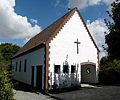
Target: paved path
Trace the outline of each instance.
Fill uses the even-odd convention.
[[[54,97],[58,100],[120,100],[120,86],[88,86],[90,85],[86,86],[84,84],[80,90],[78,90],[64,93],[54,94],[53,97]]]
[[[33,92],[29,92],[27,91],[25,92],[21,90],[14,90],[15,95],[15,99],[18,100],[120,100],[120,86],[97,86],[82,84],[82,85],[81,89],[67,92],[56,94],[50,94],[53,96],[49,97],[51,96],[46,96],[42,94],[41,93],[37,94]]]
[[[15,100],[54,100],[54,99],[48,96],[46,96],[40,93],[39,94],[31,92],[26,92],[18,90],[14,90],[15,96]]]

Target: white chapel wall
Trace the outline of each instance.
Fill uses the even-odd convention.
[[[97,50],[94,45],[92,41],[89,36],[87,31],[79,17],[78,12],[75,12],[73,16],[71,18],[64,26],[58,34],[51,42],[49,45],[50,45],[50,62],[49,60],[50,68],[50,74],[52,74],[52,76],[50,84],[52,83],[53,85],[54,81],[54,65],[60,65],[61,67],[61,73],[63,69],[63,65],[67,59],[69,66],[74,65],[78,66],[79,82],[81,82],[81,75],[80,70],[81,72],[81,67],[80,63],[85,62],[91,62],[96,63],[96,72],[98,68],[98,65],[97,60],[98,62],[97,55]],[[78,41],[82,43],[79,44],[79,54],[77,54],[77,44],[73,43],[78,40]],[[71,67],[69,67],[69,74],[71,71]]]
[[[44,48],[42,48],[31,52],[19,57],[12,60],[12,66],[14,66],[13,77],[13,78],[17,80],[25,83],[31,85],[31,77],[32,73],[31,75],[32,70],[32,66],[35,66],[34,73],[34,86],[36,86],[36,66],[41,65],[42,65],[43,69],[42,68],[43,72],[42,70],[42,77],[43,75],[42,80],[42,85],[43,83],[42,89],[44,86],[44,65],[45,67],[44,62],[45,58],[44,60],[45,51],[44,53]],[[24,71],[24,62],[25,58],[27,61],[27,68],[25,73]],[[20,60],[22,63],[21,68],[21,72],[19,72],[19,64]],[[17,73],[15,70],[16,66],[16,62],[18,62],[17,69]]]

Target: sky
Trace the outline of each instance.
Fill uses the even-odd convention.
[[[115,0],[0,0],[0,43],[4,43],[6,42],[16,44],[22,47],[28,40],[43,30],[59,18],[68,12],[67,8],[71,8],[72,9],[76,6],[79,10],[87,26],[98,46],[101,52],[102,57],[103,56],[107,53],[103,50],[102,45],[105,45],[105,41],[104,36],[105,38],[104,32],[108,32],[108,30],[104,22],[104,19],[111,20],[106,12],[106,11],[111,9],[111,8],[110,4]]]

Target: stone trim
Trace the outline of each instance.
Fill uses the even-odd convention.
[[[48,82],[49,78],[48,78],[50,70],[49,72],[49,68],[50,67],[49,60],[50,62],[49,53],[50,55],[49,48],[50,50],[49,42],[48,42],[44,45],[46,45],[46,49],[45,53],[46,51],[45,60],[46,58],[45,62],[45,66],[46,64],[45,69],[45,90],[48,90],[49,86],[48,87]]]
[[[80,63],[80,65],[92,65],[96,66],[96,63],[90,62],[82,62],[84,63]]]
[[[100,72],[100,64],[99,60],[100,62],[99,57],[99,52],[97,52],[97,56],[98,62],[97,60],[98,66],[98,72]]]
[[[50,50],[49,42],[50,44],[52,40],[57,36],[59,32],[69,20],[74,13],[75,11],[74,9],[70,14],[64,21],[55,31],[51,37],[47,40],[46,45],[46,72],[45,85],[45,87],[46,91],[49,87],[48,83],[49,85],[48,81],[49,83],[49,77],[48,79],[49,76],[49,71],[50,73],[49,69],[50,65],[49,62],[50,60],[49,55],[50,53],[49,48]]]
[[[49,41],[49,43],[56,37],[59,32],[70,19],[73,15],[76,10],[73,10],[70,14],[64,21],[55,31],[51,37],[50,37],[48,41]]]

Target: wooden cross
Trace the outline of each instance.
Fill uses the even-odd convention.
[[[79,54],[79,50],[78,46],[80,43],[79,41],[78,43],[78,39],[77,37],[77,41],[74,42],[75,43],[77,44],[77,54]]]

